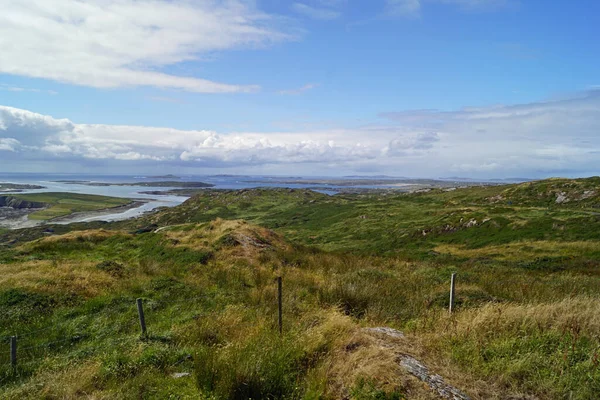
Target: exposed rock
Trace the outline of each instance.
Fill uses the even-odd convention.
[[[470,397],[465,394],[458,389],[446,383],[442,377],[436,374],[432,374],[426,366],[414,358],[408,355],[401,355],[398,360],[401,366],[407,370],[411,374],[415,376],[428,385],[433,390],[439,394],[443,399],[460,400],[470,400]]]
[[[399,338],[405,338],[404,334],[400,331],[387,327],[375,327],[373,328],[365,328],[366,331],[371,332],[381,333],[392,337]]]
[[[0,196],[0,207],[7,207],[15,209],[29,209],[44,208],[47,204],[40,202],[33,202],[24,200],[16,197],[8,196]]]
[[[158,226],[159,225],[153,224],[150,225],[145,227],[142,227],[130,233],[137,234],[141,234],[145,233],[154,232],[157,230]]]
[[[447,383],[440,375],[432,373],[427,366],[415,358],[401,351],[397,355],[397,360],[398,364],[409,373],[425,383],[443,399],[456,400],[470,400],[470,397],[457,388]],[[375,328],[365,328],[365,332],[379,334],[388,338],[379,341],[381,346],[392,351],[395,349],[395,343],[397,339],[405,339],[405,335],[400,331],[387,327],[377,327]]]
[[[565,192],[561,192],[557,194],[556,201],[554,201],[558,204],[560,204],[568,202],[569,200],[566,193]]]
[[[476,219],[471,219],[465,226],[465,227],[470,228],[478,225],[478,223]]]
[[[447,224],[443,229],[444,232],[453,232],[457,231],[457,228],[451,225]]]
[[[585,190],[581,197],[581,200],[584,200],[595,196],[596,195],[596,191],[592,190]]]

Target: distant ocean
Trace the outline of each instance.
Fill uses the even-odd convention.
[[[196,182],[203,182],[213,184],[215,189],[245,189],[261,187],[305,188],[331,195],[343,187],[333,184],[293,183],[293,181],[305,178],[300,177],[247,176],[227,175],[180,175],[176,177],[155,177],[139,175],[93,175],[71,174],[0,173],[0,183],[17,183],[43,186],[44,189],[25,190],[21,193],[60,192],[68,192],[101,195],[134,199],[142,199],[148,202],[140,207],[109,215],[95,216],[68,221],[77,222],[99,220],[108,221],[121,220],[135,217],[159,207],[170,207],[177,206],[189,198],[185,196],[161,195],[153,195],[141,193],[151,191],[165,191],[171,189],[178,189],[176,187],[132,186],[90,186],[83,184],[60,182],[56,181],[80,181],[114,183],[154,182],[161,181]],[[392,185],[357,185],[352,188],[392,188]],[[310,177],[311,180],[344,179],[327,177]]]

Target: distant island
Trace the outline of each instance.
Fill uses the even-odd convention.
[[[165,187],[188,188],[205,188],[214,187],[214,185],[212,184],[201,182],[192,182],[170,181],[137,182],[131,183],[116,183],[100,182],[96,182],[73,180],[65,180],[61,181],[54,181],[69,184],[79,184],[89,186],[103,187],[110,186],[130,186],[153,187]]]
[[[166,174],[168,175],[152,176],[151,176],[147,178],[154,179],[182,179],[181,177],[171,174]]]
[[[40,189],[44,189],[45,187],[37,185],[23,184],[4,183],[0,183],[0,192],[9,193],[21,192],[24,190]]]
[[[392,178],[377,178],[373,179],[361,178],[285,178],[281,179],[272,179],[269,183],[282,185],[299,184],[310,185],[324,187],[330,186],[345,187],[368,186],[376,186],[401,187],[405,189],[417,189],[425,187],[436,187],[441,188],[454,186],[453,182],[431,179]],[[498,183],[474,181],[460,182],[466,185],[491,185]],[[247,183],[261,183],[264,181],[256,180],[248,180]]]
[[[56,180],[51,182],[58,183],[77,184],[85,184],[90,183],[90,181],[84,180]]]
[[[214,185],[212,184],[201,182],[189,182],[167,181],[157,181],[155,182],[146,182],[124,183],[96,183],[94,182],[88,183],[85,185],[94,186],[131,186],[154,187],[167,187],[190,188],[205,188],[214,187]]]

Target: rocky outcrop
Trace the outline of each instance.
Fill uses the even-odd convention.
[[[373,328],[363,328],[364,331],[376,335],[375,338],[383,348],[396,354],[396,363],[407,372],[423,382],[435,393],[442,399],[451,400],[471,400],[470,396],[459,389],[446,382],[441,376],[432,372],[430,368],[420,361],[406,353],[407,348],[401,346],[399,341],[406,339],[405,335],[401,332],[388,327],[377,327]]]
[[[32,209],[43,208],[47,206],[45,203],[39,202],[34,202],[21,199],[16,197],[10,196],[0,196],[0,207],[7,207],[15,209]]]
[[[399,355],[398,360],[399,364],[407,371],[411,374],[427,384],[427,385],[443,399],[458,400],[470,400],[470,397],[458,389],[447,383],[444,380],[441,376],[430,372],[429,368],[416,359],[408,355]]]

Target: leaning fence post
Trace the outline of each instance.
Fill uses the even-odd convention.
[[[137,306],[137,308],[139,316],[139,320],[142,333],[142,335],[146,335],[146,326],[144,312],[143,307],[142,300],[143,299],[139,298],[136,300]]]
[[[278,315],[279,329],[279,333],[282,334],[283,327],[282,324],[282,278],[280,275],[277,279],[278,289]]]
[[[16,369],[17,363],[17,337],[13,335],[10,339],[10,352],[11,366]]]
[[[449,307],[449,312],[452,313],[454,309],[455,291],[455,283],[456,273],[452,273],[451,278],[450,292]]]

